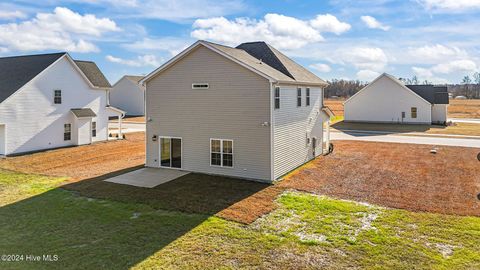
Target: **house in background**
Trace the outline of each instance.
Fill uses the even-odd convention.
[[[68,53],[49,54],[7,57],[0,58],[0,155],[9,155],[60,147],[87,144],[98,141],[105,141],[108,137],[108,116],[121,116],[123,112],[111,106],[107,103],[108,92],[112,87],[94,62],[73,60]]]
[[[145,112],[145,88],[138,83],[144,76],[137,76],[125,75],[118,81],[114,84],[110,93],[110,104],[115,107],[121,109],[126,112],[127,115],[132,116],[143,116]]]
[[[146,107],[147,129],[146,166],[183,170],[202,173],[223,175],[271,182],[308,161],[328,151],[328,134],[323,131],[324,124],[329,122],[331,112],[323,104],[323,90],[327,83],[271,46],[263,42],[244,43],[235,48],[220,45],[204,41],[198,41],[145,77],[141,82],[146,86]]]
[[[354,95],[344,102],[344,122],[351,122],[393,123],[418,124],[445,124],[447,120],[447,107],[449,102],[447,86],[420,85],[406,85],[395,77],[391,75],[384,73]]]

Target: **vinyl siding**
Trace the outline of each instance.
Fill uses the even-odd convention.
[[[146,88],[146,98],[147,118],[152,119],[147,122],[147,166],[154,167],[159,167],[159,141],[152,141],[152,135],[162,136],[181,137],[183,145],[182,162],[182,169],[195,172],[225,175],[269,181],[271,180],[270,127],[263,127],[262,123],[270,121],[270,85],[269,81],[216,53],[204,47],[200,46],[189,54],[148,82]],[[234,168],[210,167],[210,138],[230,139],[234,141]],[[192,90],[192,83],[209,83],[209,89],[203,90]]]
[[[305,106],[306,87],[302,87],[302,107],[297,107],[297,86],[280,86],[280,109],[274,109],[274,123],[273,127],[274,133],[274,177],[277,179],[292,170],[313,158],[313,148],[311,143],[307,145],[307,133],[310,138],[317,137],[317,142],[315,152],[316,156],[322,154],[323,126],[323,120],[321,116],[320,110],[322,106],[323,89],[310,87],[310,106]]]
[[[124,77],[120,81],[115,84],[110,92],[110,104],[115,107],[120,109],[126,111],[126,115],[144,115],[144,91],[141,87],[130,80]]]
[[[435,104],[433,105],[432,106],[432,123],[442,124],[446,123],[447,119],[447,104]]]
[[[345,102],[344,107],[345,121],[356,122],[404,123],[421,124],[431,124],[431,105],[409,90],[404,88],[386,76],[383,76],[372,83],[352,98]],[[417,118],[411,118],[411,107],[417,107]],[[402,112],[405,112],[405,117],[402,121]]]
[[[69,109],[87,107],[92,109],[97,115],[97,136],[94,141],[102,141],[107,139],[107,131],[108,115],[106,109],[106,91],[92,89],[68,60],[64,57],[31,81],[9,98],[0,104],[0,124],[5,124],[6,134],[6,154],[13,154],[66,146],[75,145],[75,118]],[[67,122],[72,124],[72,140],[64,142],[64,126]],[[62,104],[53,104],[53,92],[56,88],[62,90]]]

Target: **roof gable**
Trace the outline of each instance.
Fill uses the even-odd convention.
[[[362,92],[368,89],[378,81],[382,78],[386,78],[392,81],[401,87],[401,89],[402,89],[426,103],[431,104],[431,103],[410,89],[403,84],[400,80],[389,74],[385,73],[383,73],[371,82],[366,86],[360,90],[344,102],[344,105],[353,99]]]
[[[48,67],[67,53],[59,53],[38,55],[18,56],[0,58],[0,103],[9,97],[26,84]]]
[[[317,85],[325,86],[327,83],[291,60],[267,44],[263,43],[267,46],[271,60],[272,61],[277,61],[277,68],[270,66],[275,64],[272,62],[270,64],[254,56],[243,49],[230,47],[201,40],[195,43],[167,62],[149,74],[139,82],[143,84],[181,59],[193,51],[199,46],[203,46],[237,63],[255,73],[273,82],[280,83],[298,84]],[[297,80],[282,72],[281,66],[284,66],[283,71],[289,74],[288,66],[295,67],[298,72],[310,73],[302,77],[298,76],[306,80]]]

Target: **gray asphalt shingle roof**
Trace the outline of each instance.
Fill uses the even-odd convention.
[[[102,88],[111,88],[111,85],[104,75],[100,70],[97,65],[93,62],[89,61],[73,60],[82,71],[88,79],[94,86]]]
[[[77,118],[90,117],[96,117],[96,115],[93,111],[92,109],[88,108],[72,108],[71,111]]]
[[[274,79],[282,82],[322,84],[326,84],[326,82],[314,74],[292,60],[271,46],[263,42],[257,42],[243,43],[235,48],[209,42],[203,41],[204,42],[228,55],[233,58],[258,71]]]
[[[406,85],[407,89],[408,88],[420,96],[424,99],[432,104],[449,104],[448,92],[446,86],[423,85]]]
[[[0,58],[0,103],[9,97],[49,66],[65,54],[64,52],[60,53],[38,55],[20,56],[6,57]]]
[[[64,51],[60,53],[45,54],[5,57],[0,58],[0,103],[9,97],[30,81],[53,63],[66,54]],[[76,64],[94,86],[104,88],[111,88],[110,84],[94,62],[82,61],[73,60]]]

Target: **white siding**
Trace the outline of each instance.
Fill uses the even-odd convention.
[[[275,109],[273,122],[274,138],[274,179],[278,178],[306,162],[314,158],[313,153],[312,144],[307,144],[307,133],[310,138],[317,137],[317,146],[315,152],[316,156],[322,154],[322,148],[323,122],[320,111],[323,101],[323,89],[310,87],[310,106],[305,106],[306,91],[306,87],[302,87],[302,107],[297,107],[297,86],[280,86],[280,109]]]
[[[5,155],[5,125],[0,125],[0,155]]]
[[[216,53],[201,46],[158,75],[148,82],[146,88],[146,117],[151,119],[147,124],[147,154],[146,165],[152,167],[159,167],[159,141],[152,141],[152,135],[178,137],[183,139],[182,169],[189,171],[225,175],[271,181],[270,128],[261,124],[270,121],[270,85],[269,81]],[[210,138],[229,139],[234,140],[234,168],[210,167]],[[209,83],[209,89],[192,89],[192,83]]]
[[[401,85],[384,75],[379,78],[344,103],[344,121],[359,122],[406,123],[431,124],[431,105],[408,89],[404,89]],[[411,118],[411,107],[417,107],[417,118]],[[402,121],[402,112],[405,112],[405,117]]]
[[[106,108],[106,91],[92,89],[68,60],[64,57],[61,59],[0,104],[0,123],[6,124],[7,141],[6,146],[6,154],[12,154],[65,146],[74,145],[74,118],[70,108],[91,108],[97,115],[97,136],[94,141],[107,140],[107,130],[108,116]],[[64,141],[64,123],[72,123],[72,141]],[[53,104],[53,92],[56,88],[62,90],[62,104]]]
[[[115,84],[110,92],[110,103],[111,105],[120,109],[126,111],[126,115],[144,115],[144,90],[142,87],[130,80],[124,77]]]
[[[434,104],[432,107],[432,123],[442,124],[446,123],[447,119],[447,104]]]

